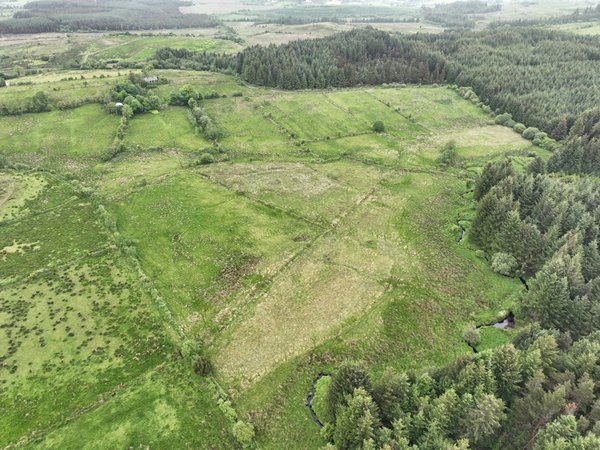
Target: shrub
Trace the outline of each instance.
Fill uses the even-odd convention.
[[[499,114],[495,119],[495,123],[500,125],[507,126],[512,128],[516,123],[512,118],[512,115],[509,113]]]
[[[439,165],[443,167],[448,167],[456,165],[458,157],[457,154],[457,146],[455,141],[451,140],[445,144],[439,157],[438,160]]]
[[[525,139],[532,140],[536,137],[536,134],[540,132],[540,130],[534,127],[529,127],[524,130],[522,134]]]
[[[254,428],[252,424],[239,420],[233,425],[232,432],[238,443],[242,445],[242,447],[247,447],[251,445],[254,438],[255,434]]]
[[[513,127],[513,130],[520,134],[521,134],[525,131],[526,127],[524,124],[520,123],[516,123]]]
[[[217,402],[218,406],[220,410],[226,418],[228,420],[231,422],[235,421],[237,418],[237,414],[235,410],[232,405],[230,400],[219,398]]]
[[[206,377],[212,373],[213,367],[212,363],[209,358],[205,355],[201,355],[197,357],[197,358],[194,364],[194,372],[198,375],[202,377]]]
[[[381,121],[375,121],[372,126],[373,131],[380,133],[385,131],[385,126],[383,122]]]
[[[203,153],[200,157],[199,163],[203,165],[211,164],[211,163],[215,162],[215,159],[213,155],[209,153]]]
[[[494,271],[500,274],[507,276],[512,276],[518,267],[518,263],[516,259],[511,254],[503,253],[495,253],[492,258],[492,262],[491,266]]]
[[[481,337],[479,329],[475,328],[468,328],[464,330],[463,334],[463,338],[469,346],[473,347],[477,347],[477,345],[479,345],[481,341]]]
[[[218,129],[211,123],[206,126],[206,127],[204,131],[204,136],[206,139],[215,141],[215,140],[219,139],[220,135],[220,133]]]

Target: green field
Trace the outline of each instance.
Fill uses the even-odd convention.
[[[551,27],[557,30],[571,32],[582,35],[600,35],[600,24],[599,20],[594,22],[579,22],[555,25]]]
[[[120,120],[95,103],[74,109],[1,118],[0,156],[11,164],[0,175],[0,407],[6,411],[0,419],[0,446],[43,448],[235,448],[230,421],[225,417],[207,380],[194,374],[183,343],[196,340],[214,365],[214,381],[231,400],[239,418],[255,424],[257,448],[318,448],[325,444],[304,403],[313,378],[321,371],[333,371],[342,361],[361,361],[377,374],[387,367],[424,370],[471,351],[461,337],[467,324],[487,322],[510,307],[523,288],[519,281],[495,274],[467,240],[460,241],[459,219],[467,228],[474,209],[466,185],[487,160],[511,155],[526,164],[539,149],[509,129],[497,126],[481,110],[447,87],[385,87],[291,93],[243,86],[234,77],[200,72],[160,71],[170,81],[156,90],[166,100],[170,91],[188,83],[205,93],[218,92],[221,97],[200,102],[222,135],[217,146],[195,134],[183,107],[167,107],[158,113],[133,116],[124,137],[125,150],[107,162],[102,156],[113,140]],[[437,162],[443,145],[454,139],[461,164],[442,171]],[[505,336],[486,328],[482,343],[488,349],[506,341]],[[317,387],[316,408],[322,411],[327,377]],[[197,165],[201,152],[214,151],[217,163]],[[383,120],[385,132],[374,133],[372,123]],[[68,82],[47,81],[48,90]]]
[[[163,47],[182,48],[194,51],[221,52],[236,52],[242,47],[231,41],[197,37],[173,36],[115,36],[110,39],[110,46],[107,48],[90,52],[92,57],[102,59],[110,59],[134,61],[143,61],[154,55],[155,51]]]

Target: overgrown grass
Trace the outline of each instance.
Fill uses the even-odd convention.
[[[0,155],[10,157],[12,161],[21,162],[33,167],[51,168],[59,171],[70,170],[77,171],[79,164],[83,161],[97,158],[111,146],[117,130],[119,119],[116,115],[108,115],[100,105],[87,105],[71,110],[50,112],[7,117],[2,117],[2,135],[0,135]]]
[[[155,114],[151,113],[146,113],[136,116],[130,120],[125,140],[124,141],[127,146],[134,145],[144,148],[159,147],[167,149],[199,150],[210,145],[209,141],[205,140],[202,136],[195,133],[194,128],[188,120],[186,114],[186,110],[182,107],[170,107]]]
[[[360,361],[376,374],[388,366],[422,371],[470,351],[461,337],[466,324],[486,322],[510,307],[523,289],[518,281],[494,274],[465,239],[459,244],[458,220],[468,230],[474,211],[466,184],[488,159],[512,155],[526,165],[532,152],[544,154],[511,130],[491,125],[487,115],[449,89],[437,87],[389,87],[294,93],[244,87],[234,77],[198,72],[160,71],[170,82],[155,89],[166,100],[170,91],[189,83],[205,92],[228,95],[201,103],[221,132],[219,162],[194,166],[208,142],[195,135],[182,107],[133,117],[126,134],[127,149],[108,162],[99,158],[112,142],[119,121],[94,104],[72,110],[1,119],[0,149],[9,162],[57,170],[57,175],[13,169],[0,174],[0,215],[10,221],[0,226],[0,325],[0,349],[13,349],[0,368],[0,405],[10,412],[0,419],[3,446],[24,438],[33,445],[49,448],[94,447],[100,438],[110,447],[232,447],[229,425],[204,381],[193,378],[188,359],[179,361],[179,338],[198,342],[215,367],[214,378],[232,398],[239,417],[256,424],[258,448],[317,448],[324,444],[304,404],[312,380],[319,371],[334,371],[342,361]],[[441,147],[453,138],[463,165],[442,170],[437,163]],[[150,297],[162,297],[181,333],[172,337]],[[509,336],[488,328],[482,330],[483,348],[499,345]],[[326,377],[318,385],[314,408],[322,411]],[[383,120],[385,132],[374,133],[372,123]],[[65,180],[66,172],[84,177],[70,184]],[[97,214],[100,201],[109,212]]]

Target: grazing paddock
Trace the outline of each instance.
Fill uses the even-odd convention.
[[[170,107],[155,114],[151,113],[146,113],[137,115],[130,121],[126,137],[124,141],[126,145],[139,146],[143,148],[160,147],[167,149],[199,150],[209,145],[209,142],[200,135],[196,134],[192,125],[187,118],[187,110],[182,107]]]
[[[0,155],[11,164],[0,172],[0,325],[0,361],[0,408],[11,410],[0,419],[2,448],[16,443],[43,448],[71,448],[84,437],[91,446],[101,438],[112,447],[234,447],[231,427],[206,380],[193,373],[186,348],[194,342],[215,367],[211,375],[245,421],[250,417],[259,430],[257,448],[320,448],[324,443],[303,402],[316,373],[333,370],[343,361],[358,360],[377,374],[387,366],[418,370],[444,363],[469,351],[461,336],[468,324],[488,322],[512,305],[523,288],[519,281],[494,274],[467,239],[461,239],[461,225],[468,231],[474,211],[467,185],[488,159],[510,156],[523,167],[536,154],[549,156],[513,131],[493,124],[483,111],[446,87],[391,86],[319,91],[287,92],[245,86],[236,78],[211,72],[156,71],[170,81],[154,90],[162,97],[189,83],[204,94],[219,93],[219,97],[199,102],[222,135],[215,143],[196,134],[183,107],[166,107],[157,114],[139,114],[130,119],[121,151],[105,159],[120,122],[96,103],[69,110],[1,118]],[[454,139],[462,164],[444,169],[437,163],[443,145]],[[506,335],[483,329],[482,346],[490,349],[506,341]],[[68,89],[65,81],[47,81],[48,88]],[[385,123],[382,133],[371,129],[376,120]],[[323,400],[316,396],[316,407],[323,410]],[[123,45],[124,56],[137,54]]]
[[[112,145],[119,122],[119,117],[107,114],[100,105],[94,104],[82,106],[76,109],[6,117],[2,117],[2,126],[3,132],[0,136],[0,155],[14,156],[17,161],[44,167],[60,168],[64,169],[64,163],[69,160],[97,158]]]

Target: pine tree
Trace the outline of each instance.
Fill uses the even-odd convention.
[[[492,187],[498,184],[503,179],[514,175],[512,164],[508,158],[499,163],[488,163],[477,180],[474,192],[474,199],[479,200],[490,191]]]
[[[539,156],[535,156],[533,160],[527,165],[526,169],[527,173],[534,175],[540,174],[544,174],[546,171],[546,164],[544,160],[544,159]]]
[[[504,410],[505,406],[503,401],[491,394],[486,394],[476,399],[474,407],[467,413],[466,422],[466,426],[469,438],[477,444],[494,435],[500,428],[502,423],[506,417]]]
[[[360,366],[350,364],[346,364],[341,367],[333,376],[327,395],[327,406],[330,416],[335,420],[338,408],[344,405],[348,395],[352,394],[356,388],[363,388],[367,392],[371,392],[371,381],[368,373]]]
[[[408,411],[413,407],[410,396],[411,394],[411,387],[407,376],[403,373],[397,374],[391,369],[386,369],[381,378],[373,387],[373,398],[380,410],[382,420],[386,424],[391,424],[395,419],[400,417],[402,411]]]
[[[538,321],[542,326],[552,328],[564,329],[569,319],[567,316],[569,301],[570,303],[568,284],[566,277],[559,278],[557,274],[546,269],[542,269],[530,284],[530,288],[527,294],[521,299],[522,310],[534,320]]]
[[[550,133],[551,137],[556,140],[562,140],[567,136],[568,132],[568,121],[566,116],[562,116],[557,123]]]
[[[511,197],[498,197],[495,192],[490,192],[478,203],[476,216],[472,224],[470,235],[471,240],[487,251],[491,251],[496,241],[496,235],[500,230],[508,216],[509,212],[513,209],[513,203]]]
[[[359,449],[363,448],[363,442],[376,438],[376,432],[380,425],[379,416],[377,406],[364,388],[356,388],[352,395],[347,396],[346,404],[340,408],[336,421],[336,425],[334,433],[334,441],[337,448],[341,450]]]
[[[498,348],[494,354],[492,360],[492,368],[497,387],[497,391],[499,395],[505,402],[510,403],[513,396],[519,392],[521,381],[523,380],[518,352],[513,345],[509,344]]]

